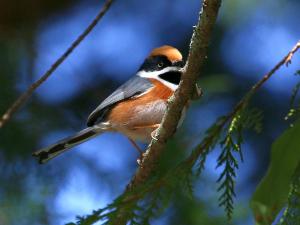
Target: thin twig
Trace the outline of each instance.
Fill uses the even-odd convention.
[[[31,97],[33,93],[42,83],[46,81],[51,74],[60,66],[73,51],[84,39],[94,28],[109,9],[113,1],[114,0],[107,0],[100,10],[99,12],[94,19],[84,31],[77,38],[70,46],[39,79],[30,86],[24,93],[20,95],[16,101],[12,104],[2,116],[0,120],[0,128],[1,128],[9,121],[13,114],[17,112],[24,103]]]
[[[300,41],[298,41],[294,47],[290,50],[286,56],[282,59],[266,74],[254,85],[252,87],[249,91],[238,103],[230,113],[226,116],[224,118],[215,131],[210,137],[206,139],[206,142],[200,144],[187,159],[186,162],[192,165],[194,164],[200,155],[204,150],[208,148],[208,147],[214,139],[215,135],[217,135],[223,128],[239,111],[241,109],[247,104],[248,100],[253,94],[257,92],[266,81],[270,79],[279,68],[285,64],[287,67],[291,62],[291,60],[293,56],[297,51],[300,47]]]

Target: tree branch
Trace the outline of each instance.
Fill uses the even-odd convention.
[[[2,116],[0,119],[0,128],[1,128],[9,121],[13,114],[17,112],[20,108],[32,95],[35,90],[52,75],[52,74],[66,59],[73,51],[84,39],[94,28],[109,9],[113,1],[114,0],[107,0],[94,19],[84,31],[77,38],[70,46],[54,63],[42,76],[27,89],[24,93],[20,95],[17,99],[7,110]]]
[[[142,183],[150,176],[156,165],[157,160],[160,156],[168,139],[172,137],[175,132],[183,110],[194,93],[196,83],[206,59],[207,51],[212,33],[213,27],[215,23],[221,2],[221,0],[204,0],[202,6],[197,26],[195,28],[191,41],[189,54],[186,65],[183,72],[182,81],[174,95],[169,100],[168,109],[164,116],[155,138],[151,142],[143,158],[137,171],[128,188],[131,189]]]
[[[137,170],[135,175],[127,187],[124,196],[139,188],[151,175],[155,169],[158,161],[164,149],[167,140],[172,137],[175,132],[183,110],[184,108],[192,97],[195,91],[196,83],[206,59],[207,51],[212,34],[213,27],[215,23],[221,2],[221,0],[204,0],[202,6],[197,25],[196,26],[191,41],[189,54],[180,85],[174,95],[168,100],[168,109],[163,118],[155,138],[150,143],[140,163],[140,166]],[[126,224],[128,215],[125,210],[119,209],[119,213],[117,221],[113,221],[113,224]],[[124,201],[130,201],[133,199],[131,198]]]

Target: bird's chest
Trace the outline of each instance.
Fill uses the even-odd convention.
[[[110,111],[108,118],[114,130],[118,131],[133,139],[137,140],[148,141],[151,139],[151,134],[159,125],[166,110],[167,106],[167,100],[174,92],[168,88],[164,86],[160,86],[160,84],[156,84],[154,87],[145,93],[139,96],[137,96],[119,103]]]
[[[151,140],[151,134],[159,125],[166,110],[166,101],[159,99],[152,101],[146,103],[133,105],[130,107],[123,109],[122,113],[120,112],[118,119],[113,121],[112,126],[115,130],[124,134],[130,138],[134,140],[138,140],[147,142]]]
[[[159,99],[139,105],[136,106],[131,109],[132,115],[131,119],[128,121],[128,125],[131,126],[145,126],[154,124],[158,124],[160,123],[165,112],[167,107],[167,105],[166,101],[161,99]]]

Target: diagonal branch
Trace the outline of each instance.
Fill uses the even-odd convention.
[[[225,125],[247,104],[249,100],[262,86],[262,85],[274,75],[276,71],[284,65],[288,66],[291,62],[292,56],[293,58],[294,53],[296,53],[300,47],[300,42],[299,40],[288,53],[267,73],[256,83],[252,86],[248,93],[241,99],[229,114],[224,117],[223,116],[222,122],[218,124],[217,128],[213,134],[203,140],[193,152],[186,161],[186,163],[190,164],[192,166],[203,152],[204,151],[209,148],[210,145],[214,142],[215,138],[222,130]]]
[[[70,46],[53,64],[42,76],[27,89],[24,93],[20,95],[16,101],[12,104],[2,116],[0,119],[0,128],[1,128],[9,121],[13,114],[17,112],[20,108],[32,95],[35,90],[52,75],[52,74],[66,59],[73,51],[84,39],[94,28],[109,9],[113,1],[114,0],[107,0],[99,12],[94,19],[84,31],[77,38]]]
[[[202,6],[198,22],[195,28],[191,41],[189,54],[186,65],[183,72],[182,81],[174,95],[169,99],[168,109],[163,118],[155,138],[153,138],[145,153],[143,158],[140,163],[140,166],[137,170],[135,175],[128,186],[124,194],[125,196],[129,193],[131,193],[138,189],[148,180],[155,170],[158,161],[164,149],[167,140],[172,137],[175,132],[182,113],[189,100],[191,100],[195,91],[196,83],[206,59],[207,51],[212,34],[213,27],[216,21],[219,8],[221,4],[221,0],[204,0]],[[117,219],[112,224],[126,224],[129,219],[128,212],[120,206]],[[131,200],[131,198],[125,200]]]
[[[182,78],[182,81],[174,95],[169,99],[168,109],[157,132],[156,138],[152,140],[143,158],[137,171],[128,188],[131,189],[138,185],[143,183],[151,174],[156,167],[156,163],[162,152],[168,139],[172,137],[175,132],[183,110],[192,96],[195,90],[195,86],[207,56],[207,51],[212,34],[213,27],[216,21],[219,8],[221,4],[221,0],[204,0],[203,2],[201,11],[199,17],[198,23],[195,28],[191,41],[189,54]]]

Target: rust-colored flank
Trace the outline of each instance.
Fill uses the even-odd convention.
[[[150,79],[154,86],[149,92],[141,96],[136,98],[128,99],[119,103],[117,103],[115,107],[113,107],[108,115],[108,120],[110,120],[116,122],[120,124],[126,124],[127,121],[129,121],[133,114],[136,107],[145,105],[150,102],[153,102],[158,100],[162,100],[166,101],[173,93],[173,91],[169,88],[164,85],[160,82],[154,79]]]

